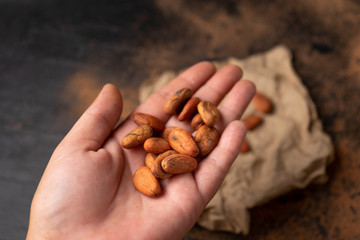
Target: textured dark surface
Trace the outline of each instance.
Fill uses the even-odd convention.
[[[294,67],[308,88],[324,124],[325,131],[331,135],[336,151],[336,160],[329,168],[330,181],[326,184],[292,192],[251,210],[252,221],[250,235],[245,237],[228,233],[210,232],[195,226],[185,239],[360,239],[360,162],[360,0],[313,0],[293,1],[279,0],[271,1],[257,0],[235,1],[225,0],[139,1],[91,1],[0,0],[0,215],[0,239],[24,239],[27,228],[30,202],[42,173],[53,150],[106,82],[112,82],[122,89],[125,101],[125,115],[129,113],[137,103],[138,86],[143,80],[168,69],[178,70],[202,60],[221,59],[231,56],[243,58],[251,54],[264,51],[280,43],[287,44],[294,56]]]

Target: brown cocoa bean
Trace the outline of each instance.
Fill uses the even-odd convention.
[[[165,157],[166,157],[173,154],[177,154],[177,152],[173,150],[169,150],[159,155],[153,159],[151,159],[152,161],[145,159],[145,161],[148,161],[148,164],[146,164],[151,170],[154,175],[159,178],[163,179],[168,178],[172,176],[172,174],[168,173],[165,172],[162,168],[161,163]]]
[[[184,154],[195,157],[199,154],[199,149],[193,138],[186,130],[179,128],[175,128],[174,130],[170,132],[169,137],[169,143],[172,148],[173,149],[179,153]]]
[[[154,131],[163,131],[165,127],[164,123],[159,119],[151,115],[143,113],[138,113],[140,112],[133,114],[133,121],[140,126],[143,125],[148,125],[152,127]]]
[[[240,148],[240,152],[242,153],[246,153],[250,151],[250,147],[247,141],[245,140],[247,139],[244,139]]]
[[[204,123],[202,119],[200,114],[198,114],[200,113],[196,114],[193,118],[191,122],[191,127],[195,129],[197,129],[201,127]]]
[[[164,139],[159,137],[150,137],[152,138],[148,138],[144,143],[144,148],[146,152],[150,153],[159,154],[164,152],[168,150],[170,150],[170,146],[168,142]]]
[[[154,164],[155,160],[157,156],[156,154],[151,153],[147,153],[145,157],[145,165],[151,169],[153,164]]]
[[[214,126],[220,119],[220,113],[217,107],[213,104],[207,101],[202,101],[197,105],[197,109],[202,119],[207,126]]]
[[[261,112],[265,113],[269,113],[272,112],[273,108],[273,106],[272,102],[268,97],[261,93],[257,92],[256,93],[253,98],[252,101],[254,105],[255,109],[256,109]]]
[[[186,103],[178,117],[179,121],[184,121],[190,119],[193,114],[194,114],[197,109],[197,106],[200,101],[200,99],[196,97],[193,97]]]
[[[177,174],[186,173],[193,171],[197,166],[197,160],[194,158],[190,156],[183,154],[171,154],[163,159],[161,163],[162,168],[165,172],[173,174]]]
[[[146,139],[150,138],[152,136],[153,132],[152,128],[148,125],[143,125],[135,129],[126,135],[122,140],[121,145],[125,148],[131,148],[136,147],[144,143]]]
[[[133,184],[138,191],[145,195],[149,197],[155,197],[161,194],[161,189],[160,184],[158,180],[153,174],[149,168],[145,166],[143,166],[136,170],[133,176]]]
[[[165,128],[161,135],[161,137],[167,141],[169,141],[168,137],[169,137],[170,132],[176,128],[178,127],[173,126],[169,126]]]
[[[246,126],[248,130],[251,130],[255,128],[261,124],[262,122],[262,118],[260,116],[253,114],[255,115],[251,115],[245,118],[243,121]]]
[[[200,156],[205,156],[211,152],[215,147],[217,144],[219,140],[220,135],[216,128],[207,126],[208,125],[202,125],[197,131],[194,138],[199,148],[200,152]]]
[[[173,96],[169,98],[164,107],[164,111],[169,114],[171,115],[176,113],[179,107],[180,106],[185,103],[187,99],[189,99],[192,95],[192,90],[188,88],[183,88],[179,90],[173,95]]]

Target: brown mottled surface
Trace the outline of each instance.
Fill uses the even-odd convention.
[[[22,239],[26,234],[28,212],[32,195],[52,151],[99,90],[105,82],[112,82],[121,88],[124,96],[126,116],[136,106],[138,87],[143,80],[167,70],[178,70],[201,60],[222,59],[232,56],[243,58],[255,53],[261,52],[281,43],[287,45],[294,55],[294,67],[308,88],[324,124],[325,131],[331,135],[336,149],[336,160],[329,168],[330,181],[326,184],[295,191],[251,210],[252,221],[249,237],[227,233],[209,232],[196,225],[184,239],[360,239],[360,162],[360,0],[308,0],[296,1],[276,0],[272,1],[260,0],[182,0],[178,1],[156,0],[110,1],[98,2],[93,0],[15,1],[0,1],[0,127],[0,142],[2,147],[0,177],[0,239]]]

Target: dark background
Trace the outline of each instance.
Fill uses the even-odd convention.
[[[247,237],[221,232],[212,233],[196,225],[184,239],[360,239],[359,217],[360,207],[360,106],[360,0],[306,0],[298,1],[276,0],[272,1],[260,0],[186,0],[176,1],[154,0],[141,1],[47,0],[0,0],[0,239],[24,239],[27,229],[30,203],[39,180],[53,150],[106,82],[111,82],[121,88],[125,101],[125,114],[129,114],[138,102],[138,87],[141,82],[166,70],[180,70],[202,60],[218,60],[232,56],[241,58],[267,50],[281,43],[289,47],[294,55],[293,63],[296,70],[308,88],[324,124],[324,129],[332,137],[336,153],[336,160],[329,168],[330,180],[327,184],[294,191],[250,211],[252,219],[250,233]]]

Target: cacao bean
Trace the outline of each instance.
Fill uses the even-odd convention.
[[[178,118],[180,121],[184,121],[190,119],[191,117],[195,112],[197,110],[197,106],[200,101],[200,99],[196,97],[193,97],[186,103],[178,117]]]
[[[169,141],[168,137],[169,137],[170,132],[176,128],[178,127],[173,126],[169,126],[165,128],[161,135],[161,137],[167,141]]]
[[[126,135],[122,140],[121,145],[125,148],[133,148],[138,146],[144,143],[146,139],[150,138],[152,136],[153,132],[152,128],[148,125],[143,125],[135,129]]]
[[[255,115],[251,115],[244,119],[244,121],[243,121],[246,126],[248,130],[251,130],[255,128],[262,123],[262,118],[260,116],[253,114]]]
[[[204,123],[202,119],[200,114],[198,114],[200,113],[196,114],[193,118],[191,122],[191,126],[192,128],[197,129],[201,127],[201,125],[205,124]]]
[[[183,154],[171,154],[163,159],[161,163],[162,168],[165,172],[173,174],[177,174],[186,173],[193,171],[197,166],[197,160],[194,158],[190,156]]]
[[[199,154],[199,149],[193,138],[186,130],[179,128],[175,128],[174,130],[170,132],[169,137],[169,143],[172,149],[173,149],[179,153],[184,154],[195,157]]]
[[[247,139],[244,139],[240,148],[240,152],[242,153],[246,153],[250,151],[250,147],[247,141],[245,140]]]
[[[204,123],[208,126],[214,126],[220,119],[220,113],[217,107],[213,104],[207,101],[202,101],[197,105],[197,109]]]
[[[265,113],[269,113],[272,112],[273,108],[273,105],[271,101],[268,97],[261,93],[257,92],[256,93],[253,98],[252,101],[254,105],[255,109],[256,109],[261,112]]]
[[[159,137],[150,137],[152,138],[148,138],[144,143],[144,148],[146,152],[150,153],[159,154],[164,152],[168,150],[170,150],[170,146],[168,142],[164,139]]]
[[[138,168],[135,172],[133,176],[133,184],[138,191],[145,195],[149,197],[155,197],[159,195],[160,195],[161,191],[160,183],[159,182],[157,178],[156,178],[148,167],[143,166],[143,167]]]
[[[150,168],[153,174],[157,177],[163,179],[168,178],[172,176],[172,174],[168,173],[165,172],[162,168],[161,164],[164,158],[168,156],[173,154],[177,154],[177,152],[172,150],[169,150],[157,156],[152,163],[153,164],[148,164],[151,166]]]
[[[148,125],[153,128],[154,131],[163,131],[165,127],[164,123],[159,119],[151,115],[143,113],[138,113],[140,112],[133,114],[133,121],[140,126],[143,125]]]
[[[205,156],[208,154],[214,149],[218,142],[220,136],[216,128],[207,126],[208,125],[202,125],[197,131],[194,138],[199,148],[200,152],[200,156]]]
[[[179,107],[180,106],[185,103],[187,99],[189,99],[192,95],[192,90],[188,88],[184,88],[179,90],[171,97],[169,99],[166,103],[164,107],[164,111],[167,113],[171,115],[176,113]]]

